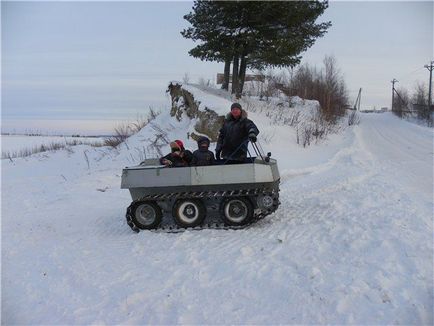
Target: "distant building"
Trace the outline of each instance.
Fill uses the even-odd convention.
[[[373,113],[374,111],[374,109],[370,108],[362,108],[361,107],[360,112],[369,113]]]
[[[361,112],[368,113],[383,113],[388,111],[388,108],[386,107],[382,107],[381,109],[377,109],[375,106],[372,108],[364,108],[360,109]]]

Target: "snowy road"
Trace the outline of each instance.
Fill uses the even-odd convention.
[[[293,168],[291,155],[278,157],[282,174],[281,205],[278,211],[253,227],[239,231],[205,230],[171,234],[149,232],[133,233],[126,225],[122,215],[129,201],[129,194],[119,189],[119,167],[125,163],[114,154],[102,156],[100,152],[89,152],[90,169],[83,157],[84,147],[72,153],[62,152],[2,163],[2,324],[280,324],[433,324],[433,252],[432,187],[433,131],[413,125],[387,114],[382,115],[363,115],[361,124],[353,130],[349,129],[338,139],[332,139],[328,146],[339,149],[306,169]]]
[[[433,190],[433,139],[433,134],[431,130],[415,125],[410,125],[398,119],[392,119],[387,115],[365,115],[364,120],[364,125],[361,131],[361,136],[365,141],[365,145],[370,152],[374,155],[377,160],[379,165],[386,168],[388,172],[396,176],[395,181],[401,184],[402,187],[407,187],[416,194],[428,200],[432,200]]]

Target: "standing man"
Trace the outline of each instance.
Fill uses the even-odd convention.
[[[247,150],[248,140],[256,142],[259,131],[255,124],[247,118],[247,112],[243,110],[239,103],[233,103],[231,106],[231,112],[226,115],[224,123],[220,130],[216,148],[216,158],[218,161],[221,157],[225,160],[227,160],[229,164],[244,163],[247,156]]]

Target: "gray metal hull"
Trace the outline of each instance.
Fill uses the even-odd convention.
[[[218,165],[199,167],[190,167],[170,168],[158,165],[148,166],[139,166],[127,167],[123,169],[121,185],[121,189],[129,189],[133,200],[152,194],[157,194],[186,191],[212,191],[237,189],[264,188],[271,188],[280,178],[277,163],[274,159],[270,159],[270,162],[264,162],[256,159],[254,163],[228,165]]]

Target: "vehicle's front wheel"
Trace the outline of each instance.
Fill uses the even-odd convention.
[[[138,228],[143,229],[153,229],[157,227],[161,223],[162,217],[162,212],[160,207],[154,202],[137,202],[132,208],[132,219],[134,223]]]
[[[200,225],[204,221],[206,214],[206,209],[203,203],[199,200],[187,199],[182,200],[178,200],[175,204],[173,208],[173,216],[176,222],[179,226],[187,228],[190,227],[194,227]]]
[[[253,211],[253,206],[249,199],[242,197],[237,197],[233,198],[229,198],[223,201],[220,208],[221,214],[223,219],[226,224],[233,226],[239,226],[247,224],[253,217],[254,209]]]

